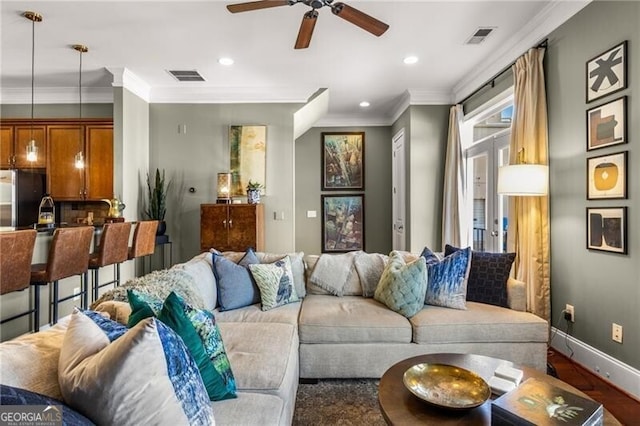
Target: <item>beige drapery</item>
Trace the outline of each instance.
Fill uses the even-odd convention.
[[[468,230],[464,204],[466,188],[466,181],[460,133],[460,121],[463,115],[461,105],[454,105],[450,108],[449,127],[446,156],[443,194],[442,229],[442,248],[444,252],[444,245],[449,244],[458,247],[465,247],[469,245]]]
[[[548,321],[550,320],[550,257],[549,234],[549,196],[516,196],[509,197],[508,251],[517,253],[514,263],[514,273],[516,278],[525,282],[527,286],[527,310]],[[548,139],[547,112],[543,63],[545,48],[535,48],[530,50],[516,61],[512,68],[514,76],[514,110],[510,146],[510,164],[517,164],[518,153],[524,147],[524,162],[532,164],[548,164]]]

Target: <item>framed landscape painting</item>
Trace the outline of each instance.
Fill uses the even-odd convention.
[[[364,250],[364,195],[322,195],[322,253],[335,252],[344,252],[360,250]]]
[[[246,188],[249,181],[261,183],[266,188],[266,134],[267,126],[263,125],[231,125],[229,131],[230,167],[230,172],[232,176],[231,196],[246,196]]]
[[[610,102],[588,110],[587,113],[587,151],[619,144],[627,143],[626,104],[627,97],[623,96]]]
[[[586,64],[586,99],[587,103],[591,102],[602,97],[627,88],[627,40],[617,45],[591,59]]]
[[[587,249],[605,251],[624,254],[627,254],[627,207],[608,207],[606,208],[587,208]]]
[[[591,200],[598,199],[623,199],[627,198],[627,151],[595,157],[587,158],[587,199]]]
[[[344,190],[348,191],[359,190],[364,190],[364,132],[322,132],[322,149],[322,182],[321,186],[323,191],[330,190]]]

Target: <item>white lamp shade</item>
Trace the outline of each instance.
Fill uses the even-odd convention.
[[[498,185],[497,190],[499,194],[514,196],[542,196],[548,194],[548,166],[544,165],[526,164],[519,164],[515,165],[503,166],[498,169]]]

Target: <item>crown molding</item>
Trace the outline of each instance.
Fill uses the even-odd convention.
[[[227,88],[221,87],[204,87],[187,83],[183,86],[177,87],[156,87],[151,90],[150,103],[157,103],[269,103],[306,103],[313,94],[317,92],[318,88],[314,87],[297,88],[287,87],[278,88],[244,87]]]
[[[389,126],[390,124],[388,117],[369,117],[337,115],[327,115],[322,118],[313,124],[313,127],[366,127]]]
[[[144,81],[125,67],[109,67],[105,68],[113,75],[112,87],[122,87],[128,90],[148,103],[150,102],[151,87]]]
[[[479,87],[485,84],[495,75],[514,61],[529,49],[539,43],[553,31],[589,4],[593,0],[576,0],[572,1],[554,0],[548,4],[545,8],[529,21],[512,39],[512,44],[507,44],[493,54],[483,59],[482,63],[478,67],[478,72],[470,74],[454,86],[452,100],[459,102]]]
[[[79,99],[78,92],[78,87],[57,87],[53,88],[38,88],[34,94],[34,104],[71,104],[78,103]],[[31,88],[2,88],[0,91],[0,102],[3,104],[31,104]],[[113,89],[109,87],[86,87],[82,89],[82,103],[113,103]]]

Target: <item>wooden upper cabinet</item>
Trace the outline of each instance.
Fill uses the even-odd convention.
[[[47,176],[47,191],[56,201],[71,200],[80,200],[84,198],[84,170],[76,169],[74,161],[76,153],[81,149],[80,142],[82,127],[78,125],[53,125],[47,127],[48,153]]]
[[[39,126],[16,126],[14,130],[15,134],[15,168],[45,168],[47,161],[46,132],[45,126],[37,125]],[[27,160],[27,146],[33,138],[35,140],[38,151],[37,154],[37,159],[34,163]]]
[[[113,151],[113,126],[88,125],[86,128],[86,157],[87,165],[85,177],[86,192],[85,197],[92,200],[107,199],[113,198],[113,172],[114,168]]]
[[[13,152],[14,130],[14,126],[4,126],[4,125],[0,127],[0,167],[4,168],[8,168],[12,167],[13,159]]]
[[[201,209],[201,250],[206,251],[212,248],[221,251],[244,251],[250,247],[258,251],[264,251],[264,206],[260,204],[202,204]]]

